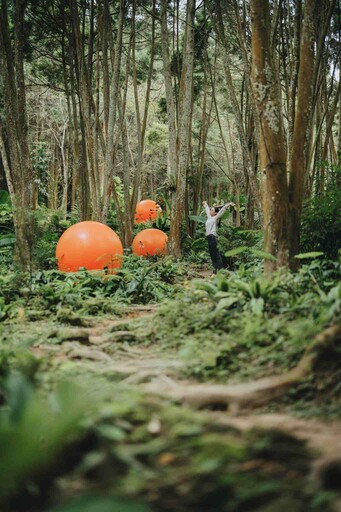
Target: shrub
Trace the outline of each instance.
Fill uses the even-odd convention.
[[[317,251],[323,251],[329,258],[335,258],[341,246],[341,166],[330,166],[332,175],[332,178],[323,197],[315,197],[307,203],[303,212],[301,238],[301,252]]]

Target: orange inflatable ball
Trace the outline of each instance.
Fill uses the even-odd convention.
[[[166,254],[167,244],[168,238],[166,234],[162,231],[157,229],[145,229],[138,233],[135,237],[132,244],[132,251],[135,255],[142,256],[147,256],[162,255]]]
[[[56,256],[59,270],[65,272],[74,272],[82,268],[89,270],[101,270],[105,267],[112,269],[120,268],[122,264],[123,248],[120,240],[117,234],[110,228],[102,223],[91,221],[85,221],[73,225],[65,231],[59,240],[56,250]]]
[[[149,200],[144,200],[140,202],[136,205],[135,218],[135,222],[138,223],[155,220],[157,217],[159,212],[161,212],[161,208],[155,201],[147,199]]]

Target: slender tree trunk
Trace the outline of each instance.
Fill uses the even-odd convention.
[[[327,114],[326,123],[326,129],[324,145],[323,144],[322,159],[323,161],[328,159],[328,148],[332,134],[332,130],[334,123],[336,115],[338,103],[340,101],[341,87],[341,80],[339,77],[339,80],[332,103],[328,102],[329,110]]]
[[[258,183],[252,169],[249,148],[243,122],[242,114],[239,102],[233,81],[232,75],[230,70],[231,66],[230,59],[227,51],[226,38],[221,0],[217,0],[214,5],[214,9],[211,13],[214,28],[218,38],[222,52],[223,64],[226,81],[226,85],[228,90],[230,102],[235,119],[242,150],[243,166],[244,173],[245,173],[255,201],[259,210],[260,210],[260,196]],[[249,77],[249,73],[247,63],[246,61],[243,66],[247,71]]]
[[[62,179],[63,186],[63,190],[61,208],[65,218],[66,216],[68,200],[68,189],[69,175],[69,171],[67,163],[66,153],[65,149],[66,145],[67,123],[65,123],[63,127],[62,139],[60,145],[61,157],[62,169],[63,181]]]
[[[105,137],[107,136],[109,119],[109,111],[110,89],[109,66],[108,52],[110,39],[111,19],[109,5],[108,0],[103,0],[102,21],[100,35],[101,33],[102,59],[103,83],[103,97],[104,119],[104,131]]]
[[[291,153],[293,137],[296,108],[296,99],[298,78],[299,64],[300,43],[302,22],[302,0],[295,0],[294,29],[294,34],[292,48],[292,65],[288,103],[289,103],[288,110],[288,151],[287,155],[288,157],[288,167],[290,168]]]
[[[94,165],[94,145],[91,114],[92,112],[92,105],[91,88],[89,80],[89,73],[88,64],[85,57],[85,51],[80,26],[80,19],[77,2],[76,0],[68,0],[69,4],[73,38],[73,46],[75,66],[77,81],[77,86],[79,98],[80,114],[80,119],[83,138],[83,162],[86,157],[87,166],[86,164],[91,196],[92,213],[95,218],[98,218],[99,201],[98,180],[96,180]]]
[[[2,135],[2,142],[0,146],[3,161],[7,170],[6,175],[14,209],[14,224],[15,228],[19,261],[23,269],[31,268],[32,260],[31,255],[34,232],[32,221],[32,212],[34,208],[33,179],[32,167],[28,144],[25,85],[23,59],[24,35],[24,16],[26,3],[22,0],[16,0],[14,4],[14,26],[13,47],[10,32],[7,4],[7,0],[1,0],[0,9],[0,60],[3,82],[4,121],[7,140],[7,147]]]
[[[294,125],[292,149],[290,164],[289,194],[290,208],[290,255],[292,259],[299,251],[300,229],[302,205],[304,197],[305,185],[307,174],[307,160],[309,149],[310,135],[312,120],[313,105],[312,104],[314,91],[313,87],[314,79],[314,65],[315,61],[314,46],[316,39],[316,16],[319,0],[305,0],[304,11],[304,17],[300,50],[300,63],[298,77],[297,100],[296,112]]]
[[[89,181],[89,175],[86,145],[86,131],[83,119],[83,110],[80,105],[79,93],[77,96],[77,91],[76,78],[79,72],[77,62],[77,58],[75,44],[75,37],[69,39],[70,78],[70,90],[72,110],[72,125],[73,142],[72,140],[73,154],[74,172],[72,186],[72,204],[75,205],[78,201],[80,221],[90,220],[91,214],[90,190]]]
[[[186,23],[182,69],[179,93],[179,121],[177,147],[178,153],[178,163],[176,179],[176,191],[172,207],[171,221],[169,243],[170,251],[175,257],[180,257],[182,252],[181,243],[181,229],[185,214],[186,188],[187,169],[189,154],[192,119],[193,95],[194,46],[194,28],[195,6],[195,0],[188,0],[187,4]]]
[[[114,158],[115,146],[114,139],[117,111],[117,103],[120,99],[119,91],[120,87],[120,77],[121,63],[123,32],[123,24],[125,13],[125,0],[119,0],[119,12],[117,32],[113,66],[110,90],[109,114],[106,141],[106,149],[103,180],[101,196],[102,196],[101,221],[105,223],[107,218],[112,190],[114,173]]]
[[[288,190],[286,172],[286,149],[280,98],[278,69],[275,65],[271,43],[270,12],[268,0],[251,0],[252,54],[252,78],[254,95],[258,111],[260,123],[260,159],[261,171],[264,177],[263,188],[264,221],[265,235],[265,251],[276,257],[277,261],[265,261],[265,272],[272,272],[276,267],[287,266],[289,259],[288,232],[289,223],[288,210]]]
[[[198,169],[194,175],[195,181],[195,185],[193,188],[193,214],[198,215],[201,208],[203,181],[203,177],[206,158],[206,147],[209,128],[211,116],[215,98],[213,91],[208,113],[207,110],[208,86],[209,80],[209,62],[207,53],[207,49],[205,46],[204,53],[204,68],[203,97],[200,129],[198,151]],[[192,221],[191,226],[191,236],[194,238],[196,229],[196,222]]]
[[[143,157],[145,138],[149,108],[152,77],[154,68],[155,38],[155,0],[153,0],[152,23],[151,55],[149,66],[147,82],[146,87],[146,91],[144,109],[142,121],[141,120],[139,101],[137,82],[135,50],[135,36],[134,34],[133,49],[133,81],[136,115],[137,125],[138,145],[138,149],[136,170],[134,178],[130,210],[132,219],[133,219],[140,189],[142,175]]]
[[[123,215],[124,219],[124,230],[121,234],[123,238],[124,247],[130,247],[132,242],[132,217],[131,219],[129,204],[130,206],[130,172],[128,152],[128,145],[127,128],[124,116],[123,106],[119,101],[118,107],[119,119],[122,143],[123,174],[123,181],[124,203],[124,211]]]
[[[161,40],[163,60],[163,71],[165,87],[167,111],[168,131],[168,176],[171,186],[174,186],[177,174],[178,161],[177,146],[176,112],[173,90],[171,66],[169,46],[170,48],[170,41],[167,24],[167,0],[161,0],[160,4],[161,24]]]

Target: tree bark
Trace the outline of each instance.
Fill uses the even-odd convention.
[[[146,89],[143,117],[141,118],[139,100],[137,81],[136,64],[135,53],[136,37],[134,31],[134,36],[132,53],[133,59],[133,82],[137,128],[138,144],[138,148],[136,170],[133,182],[133,186],[130,209],[132,220],[134,217],[135,211],[141,184],[143,161],[143,156],[148,115],[150,99],[150,95],[154,65],[155,43],[155,14],[156,2],[153,0],[152,23],[151,46],[150,50],[151,54],[149,65]],[[131,28],[135,31],[135,27]],[[134,16],[133,19],[135,21]]]
[[[105,156],[103,181],[101,194],[102,198],[101,217],[101,222],[106,222],[108,214],[109,206],[113,183],[114,171],[114,158],[115,146],[114,139],[117,111],[117,103],[120,99],[119,91],[120,85],[120,78],[121,62],[123,35],[123,25],[125,13],[125,0],[120,0],[119,5],[119,14],[113,66],[110,90],[110,96],[109,113],[108,126],[106,140],[106,152]]]
[[[17,252],[19,263],[24,270],[30,269],[32,264],[32,248],[34,233],[32,212],[34,208],[33,179],[32,167],[28,143],[25,84],[23,58],[24,36],[24,18],[26,2],[22,0],[16,0],[14,4],[14,40],[12,46],[9,23],[7,0],[1,0],[0,9],[0,60],[2,71],[4,108],[5,112],[4,123],[7,140],[7,149],[3,136],[0,149],[7,168],[8,187],[11,194],[17,245]]]
[[[176,257],[180,257],[182,252],[181,241],[181,229],[185,213],[187,168],[188,162],[190,143],[192,120],[193,94],[194,49],[194,29],[195,7],[195,0],[188,0],[187,4],[185,37],[184,44],[183,61],[180,84],[179,95],[179,121],[177,145],[178,162],[176,178],[176,193],[172,204],[171,221],[169,243],[170,252]]]
[[[226,43],[226,36],[221,1],[217,0],[211,13],[214,28],[218,38],[222,52],[224,72],[231,105],[237,128],[242,151],[243,165],[243,170],[250,187],[254,200],[257,205],[257,209],[260,210],[260,199],[259,186],[255,175],[252,168],[251,158],[246,133],[244,127],[242,114],[239,102],[235,88],[231,72],[231,65]],[[250,75],[247,62],[245,52],[241,51],[244,58],[244,68],[246,72],[247,80],[249,86],[249,77]],[[241,38],[241,48],[243,48],[243,43]]]
[[[277,261],[265,261],[265,272],[272,272],[275,268],[287,265],[289,260],[288,230],[289,226],[288,208],[288,189],[286,171],[286,149],[280,98],[278,69],[275,65],[271,43],[270,12],[268,0],[251,0],[252,54],[252,77],[253,91],[258,112],[260,127],[260,157],[261,171],[264,177],[263,186],[264,225],[265,233],[265,251],[276,257]]]
[[[316,16],[319,0],[306,0],[304,6],[304,17],[300,49],[300,63],[298,75],[297,100],[293,134],[292,150],[290,162],[289,196],[290,206],[290,257],[293,258],[299,251],[300,229],[302,206],[304,197],[305,183],[307,175],[307,158],[309,149],[310,135],[312,120],[314,89],[314,63],[315,59],[314,46],[316,39]],[[295,260],[292,259],[292,265],[295,266]]]
[[[178,165],[177,154],[177,139],[176,116],[175,100],[174,99],[171,68],[170,55],[169,47],[170,43],[167,22],[167,0],[161,0],[160,4],[161,26],[161,39],[163,62],[163,72],[164,78],[167,110],[168,132],[168,177],[171,185],[174,186],[176,178]]]

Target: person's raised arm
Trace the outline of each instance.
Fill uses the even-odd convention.
[[[210,218],[210,208],[207,203],[206,201],[202,201],[204,202],[202,203],[204,207],[207,217]]]
[[[232,202],[228,202],[230,203],[225,204],[219,211],[215,217],[217,219],[219,219],[225,212],[229,206],[233,206],[236,204]]]

